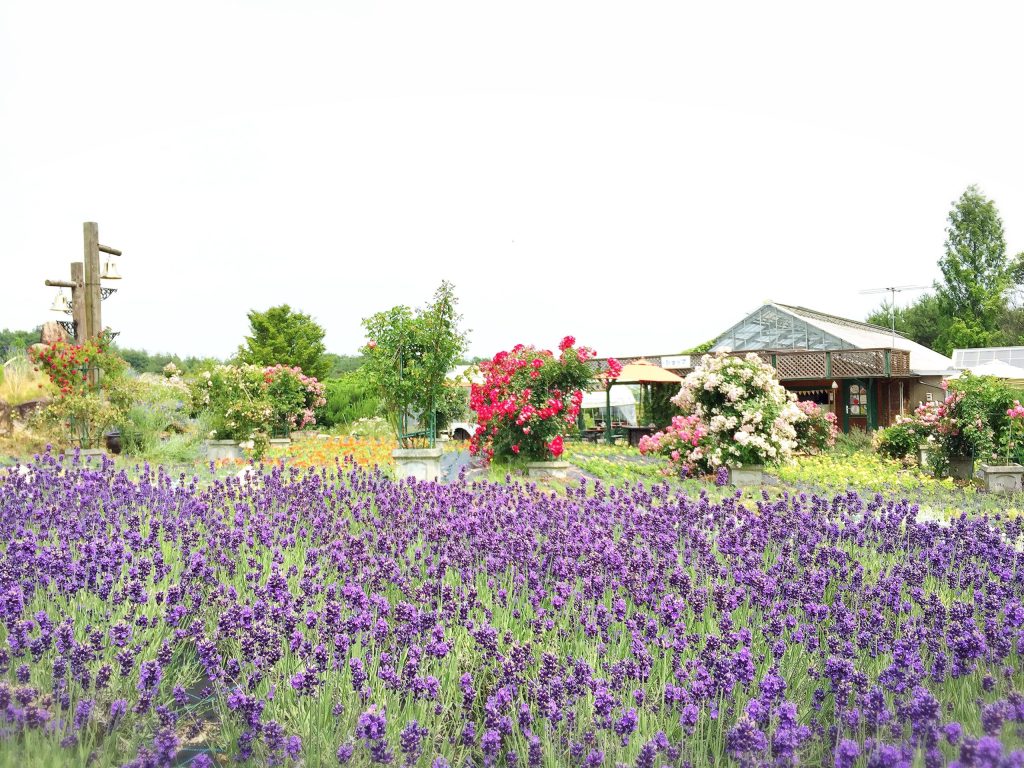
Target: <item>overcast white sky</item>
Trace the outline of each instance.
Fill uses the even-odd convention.
[[[152,350],[223,357],[233,352],[247,330],[246,311],[283,303],[310,313],[326,328],[328,349],[352,354],[364,341],[359,319],[396,304],[422,305],[442,278],[454,281],[474,354],[487,355],[520,341],[552,346],[567,332],[604,354],[670,353],[712,337],[769,298],[860,318],[879,302],[859,289],[933,281],[950,203],[972,182],[997,202],[1011,252],[1024,251],[1024,68],[1020,56],[1021,13],[1013,3],[564,3],[269,1],[140,2],[4,0],[0,16],[0,327],[27,328],[53,317],[47,278],[67,279],[69,261],[82,259],[81,222],[99,221],[101,242],[123,249],[121,291],[103,305],[105,324],[121,331],[120,344]]]

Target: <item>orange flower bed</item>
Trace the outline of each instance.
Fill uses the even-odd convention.
[[[284,459],[287,467],[331,466],[349,456],[360,466],[388,465],[392,463],[391,452],[398,446],[394,440],[355,437],[349,436],[338,436],[325,439],[308,439],[292,443],[285,448],[272,448],[267,455],[267,460],[272,461]]]

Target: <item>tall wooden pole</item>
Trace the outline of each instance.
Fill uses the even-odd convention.
[[[75,331],[74,336],[75,343],[80,344],[85,340],[85,315],[84,266],[82,262],[72,262],[71,267],[71,281],[74,285],[71,289],[72,317]]]
[[[82,341],[92,339],[102,331],[101,317],[100,270],[98,230],[98,224],[94,222],[84,222],[83,226],[84,244],[84,289],[85,327]]]

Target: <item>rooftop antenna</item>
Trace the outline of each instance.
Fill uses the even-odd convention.
[[[891,315],[892,347],[895,348],[895,321],[896,317],[895,312],[895,298],[897,293],[914,290],[926,290],[932,286],[918,285],[905,285],[901,286],[896,286],[868,289],[859,291],[860,294],[879,294],[889,292],[891,295],[891,300],[890,309]]]

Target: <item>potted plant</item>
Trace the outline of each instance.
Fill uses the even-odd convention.
[[[790,458],[797,445],[796,423],[806,417],[796,405],[795,397],[779,384],[775,370],[756,354],[751,353],[743,357],[725,354],[705,355],[698,367],[685,377],[679,393],[672,401],[686,415],[697,416],[706,429],[707,450],[703,452],[698,468],[708,473],[724,466],[728,471],[728,481],[735,485],[754,485],[762,483],[764,467],[780,463]]]
[[[466,347],[466,335],[457,328],[461,317],[457,312],[453,286],[445,280],[436,290],[429,305],[419,311],[400,305],[362,320],[369,339],[362,351],[368,360],[364,367],[369,381],[379,394],[383,410],[396,436],[398,447],[392,452],[398,477],[432,481],[440,478],[440,462],[442,450],[435,445],[437,433],[436,414],[444,400],[445,380],[450,369],[458,362]]]
[[[1015,455],[1016,445],[1014,441],[1014,425],[1024,420],[1024,408],[1018,400],[1014,400],[1013,405],[1006,410],[1007,426],[1005,442],[1004,462],[1000,464],[981,463],[980,481],[983,488],[990,493],[1003,494],[1011,494],[1022,491],[1022,479],[1024,479],[1024,466],[1012,460]]]
[[[470,407],[476,414],[477,430],[471,438],[470,451],[488,461],[497,458],[525,463],[528,474],[535,477],[565,477],[570,465],[562,460],[565,434],[575,427],[583,398],[583,390],[596,383],[596,371],[587,363],[597,355],[592,349],[577,344],[572,336],[562,338],[557,356],[551,351],[520,344],[479,365],[485,382],[471,386]],[[605,379],[615,379],[622,370],[617,361],[609,359]]]

